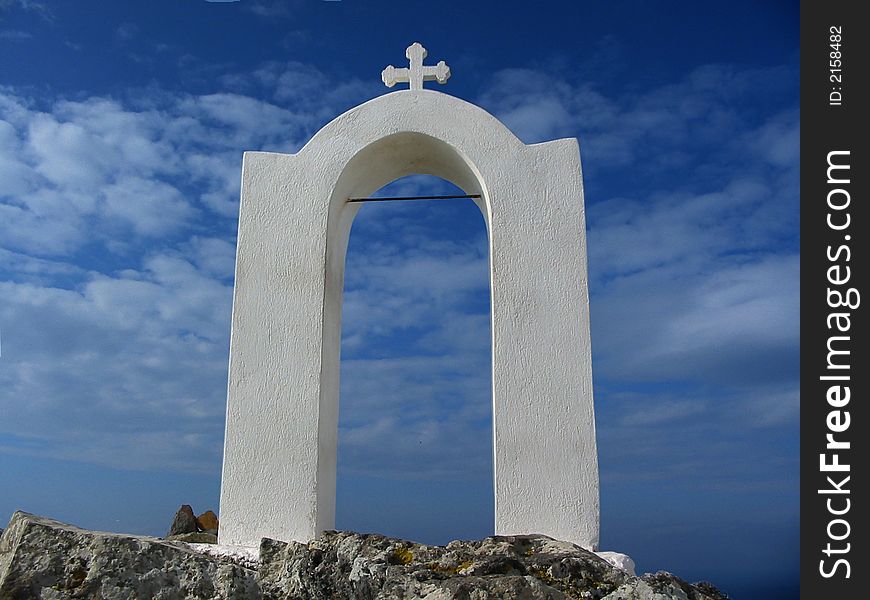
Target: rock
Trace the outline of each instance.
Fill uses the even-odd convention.
[[[124,600],[145,598],[164,600],[414,600],[728,600],[726,596],[709,583],[689,584],[666,571],[637,577],[578,546],[540,535],[496,536],[477,541],[455,541],[441,548],[375,535],[365,535],[348,532],[325,532],[321,538],[306,544],[263,539],[259,549],[164,540],[156,538],[87,531],[49,519],[17,512],[0,539],[0,600],[26,600],[31,598]],[[176,540],[200,540],[205,533],[188,533],[174,536]]]
[[[256,580],[256,572],[227,560],[220,560],[199,554],[183,544],[147,537],[87,531],[49,519],[16,511],[0,541],[0,598],[11,600],[37,598],[68,600],[75,598],[99,598],[103,600],[121,600],[147,598],[166,600],[195,600],[204,599],[239,600],[260,599],[260,595]]]
[[[197,525],[196,518],[190,505],[182,505],[176,513],[173,520],[171,527],[167,536],[177,535],[187,533],[195,533],[197,530]]]
[[[453,541],[445,547],[429,546],[380,536],[326,531],[320,539],[305,544],[264,539],[260,547],[260,565],[258,578],[264,597],[277,600],[303,598],[318,600],[413,598],[440,599],[468,598],[485,599],[564,600],[572,598],[615,600],[723,600],[716,588],[701,590],[666,572],[636,578],[581,547],[539,535],[490,537],[480,541]]]
[[[211,544],[217,544],[217,534],[208,532],[193,532],[191,533],[187,533],[168,536],[164,539],[171,541],[178,541],[188,543]]]
[[[196,523],[200,531],[209,531],[213,530],[216,534],[219,526],[218,517],[213,511],[209,510],[196,517]]]
[[[661,571],[655,574],[646,574],[640,577],[633,578],[610,595],[606,596],[604,600],[728,600],[727,596],[709,583],[703,581],[700,586],[692,585],[667,572]]]
[[[595,554],[602,558],[615,567],[620,569],[626,572],[630,575],[636,575],[634,561],[627,555],[618,552],[602,551],[596,551]]]
[[[729,600],[727,595],[722,592],[711,583],[706,581],[702,581],[691,584],[696,588],[714,600]]]
[[[228,559],[235,563],[250,569],[255,570],[259,570],[259,547],[251,547],[231,545],[207,544],[189,543],[188,546],[198,552],[211,556],[223,559]]]

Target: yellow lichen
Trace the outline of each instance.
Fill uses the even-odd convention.
[[[473,561],[467,560],[461,562],[455,566],[446,566],[436,562],[431,562],[426,564],[426,567],[430,570],[440,573],[452,575],[456,575],[461,571],[467,569],[473,565]]]
[[[556,581],[548,571],[543,569],[535,569],[533,572],[536,577],[545,583],[549,585],[555,583]]]
[[[414,557],[413,553],[410,549],[406,548],[396,548],[393,553],[393,555],[396,561],[401,564],[406,565],[411,563]]]

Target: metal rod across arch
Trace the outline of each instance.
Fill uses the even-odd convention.
[[[445,195],[423,196],[382,197],[354,198],[348,198],[348,202],[363,202],[386,201],[413,200],[427,200],[450,199],[477,199],[481,198],[481,194],[466,194],[464,195]]]

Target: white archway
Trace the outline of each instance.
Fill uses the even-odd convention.
[[[261,537],[306,541],[334,526],[341,311],[345,256],[351,224],[359,208],[347,199],[366,196],[395,179],[415,173],[434,175],[452,182],[469,194],[479,194],[490,244],[494,469],[496,534],[542,533],[592,548],[597,547],[599,513],[597,456],[593,410],[583,195],[578,146],[573,138],[526,146],[501,123],[480,108],[445,94],[427,90],[407,90],[384,95],[348,111],[328,124],[297,154],[246,153],[244,159],[231,342],[226,435],[221,500],[220,543],[257,545]]]

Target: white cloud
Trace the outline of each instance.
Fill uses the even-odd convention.
[[[291,4],[295,4],[295,2],[270,0],[266,1],[262,0],[251,0],[250,2],[246,2],[243,6],[252,13],[264,18],[271,19],[283,17],[287,17],[291,15]]]
[[[800,151],[800,124],[798,111],[789,111],[778,116],[746,135],[743,140],[748,147],[756,151],[761,157],[777,167],[793,167],[799,165]]]
[[[219,238],[194,237],[190,241],[190,253],[196,265],[204,272],[211,276],[221,279],[232,278],[235,267],[235,261],[236,247],[234,242]]]
[[[605,287],[593,301],[593,338],[597,357],[596,372],[606,377],[625,380],[670,381],[678,379],[724,383],[740,374],[742,381],[731,381],[732,385],[751,379],[794,377],[797,366],[795,362],[799,339],[799,262],[795,256],[772,256],[761,260],[748,260],[652,269],[618,279]]]
[[[34,12],[47,21],[52,21],[54,17],[50,9],[42,2],[38,2],[34,0],[0,0],[0,12],[17,8],[21,10]]]
[[[488,259],[474,248],[448,251],[420,246],[395,255],[398,245],[382,247],[367,245],[366,252],[351,256],[346,272],[346,290],[344,304],[344,334],[349,337],[360,336],[365,339],[371,336],[385,336],[402,329],[428,326],[432,315],[456,310],[466,300],[474,295],[488,292]]]
[[[799,312],[799,262],[796,256],[766,258],[760,262],[751,262],[721,269],[707,276],[695,290],[686,290],[683,296],[686,300],[682,311],[669,322],[666,335],[670,339],[661,345],[665,347],[675,347],[680,343],[690,351],[717,345],[734,345],[741,342],[794,343],[798,341],[797,319]]]
[[[585,165],[592,163],[599,168],[647,171],[650,166],[690,165],[698,159],[691,152],[696,148],[709,148],[713,140],[733,150],[735,145],[732,135],[747,129],[746,117],[741,111],[742,105],[754,102],[757,89],[766,89],[772,94],[778,93],[790,76],[781,68],[738,71],[725,65],[706,65],[688,74],[682,81],[667,83],[640,93],[626,94],[619,98],[610,98],[591,81],[574,85],[545,73],[528,69],[504,69],[494,75],[480,101],[527,143],[560,137],[579,137]],[[787,146],[792,140],[778,140]],[[646,154],[650,148],[655,148],[655,154]]]
[[[779,222],[758,222],[761,213],[769,210],[768,204],[778,199],[775,183],[749,174],[740,174],[719,189],[694,195],[683,191],[658,191],[645,201],[615,198],[594,204],[589,210],[589,234],[590,262],[595,271],[608,277],[681,261],[692,264],[738,248],[745,252],[763,250],[771,240],[767,230],[779,228]],[[781,213],[788,207],[778,206],[774,210]]]
[[[23,40],[30,39],[34,36],[29,32],[18,30],[2,30],[0,33],[0,40]]]
[[[234,218],[238,215],[241,175],[241,156],[236,152],[220,152],[216,151],[212,154],[198,153],[191,153],[184,156],[187,170],[191,177],[205,187],[204,191],[200,195],[201,201],[209,208],[222,216]]]
[[[80,291],[29,283],[0,282],[0,295],[5,299],[0,314],[4,337],[3,367],[0,371],[0,405],[5,416],[1,428],[8,434],[27,438],[34,454],[58,456],[113,466],[211,471],[220,448],[226,369],[226,356],[231,288],[201,273],[184,260],[159,254],[147,261],[145,269],[114,277],[91,274]],[[143,447],[142,443],[157,443],[163,446]]]
[[[160,90],[122,104],[119,100],[95,97],[79,101],[59,100],[38,111],[35,101],[21,97],[13,91],[0,89],[0,193],[7,243],[20,250],[53,255],[72,252],[84,244],[103,242],[112,252],[129,251],[136,239],[121,239],[129,230],[147,238],[171,237],[188,225],[202,209],[235,219],[238,210],[241,152],[248,149],[293,150],[323,121],[322,111],[330,111],[329,104],[317,105],[315,114],[302,110],[293,112],[262,100],[231,93],[198,96],[174,95]]]
[[[138,33],[139,27],[132,23],[126,22],[120,24],[115,30],[115,37],[122,41],[128,41],[134,38]]]
[[[0,248],[0,270],[7,273],[14,274],[20,278],[25,277],[32,278],[36,281],[45,281],[41,278],[64,275],[81,275],[84,271],[77,266],[64,262],[45,260]]]
[[[87,239],[83,220],[77,212],[68,208],[72,206],[51,190],[40,190],[23,197],[22,204],[0,201],[0,237],[5,245],[12,249],[16,249],[41,255],[60,255],[73,251]]]
[[[103,181],[110,166],[107,161],[111,156],[111,149],[104,144],[102,140],[92,135],[83,127],[76,123],[60,123],[47,115],[39,114],[34,116],[29,126],[27,151],[36,157],[36,171],[54,184],[78,189],[95,187]]]
[[[697,398],[682,400],[673,400],[653,398],[647,398],[644,406],[636,408],[624,414],[620,420],[622,425],[630,427],[646,427],[652,425],[668,424],[688,418],[693,418],[707,410],[707,403]]]
[[[757,428],[774,427],[785,424],[798,422],[800,413],[800,390],[799,385],[793,384],[778,386],[745,390],[742,399],[742,406],[749,417],[748,422],[751,427]]]
[[[4,120],[0,120],[0,197],[20,194],[30,189],[33,183],[29,167],[20,160],[21,145],[12,124]]]
[[[380,474],[388,472],[395,476],[429,479],[465,479],[484,476],[491,471],[491,443],[488,365],[485,354],[448,354],[442,357],[428,355],[390,359],[344,360],[342,366],[341,428],[340,467],[343,472],[361,474]]]
[[[177,189],[166,183],[133,176],[125,176],[102,189],[106,204],[104,215],[127,222],[137,233],[147,236],[162,236],[186,227],[188,221],[195,216],[196,212]]]

